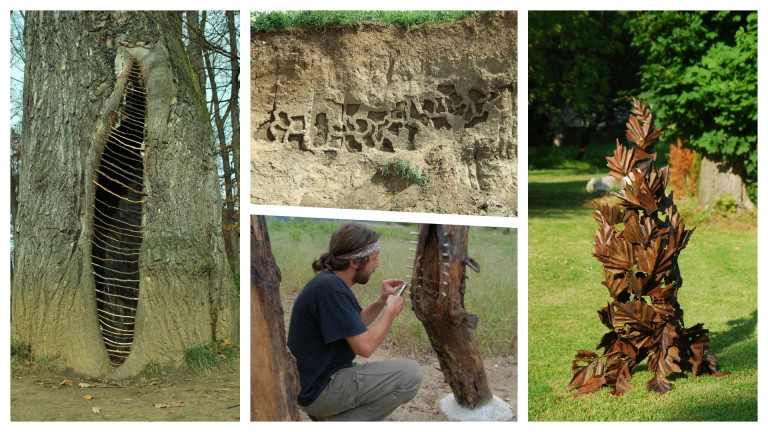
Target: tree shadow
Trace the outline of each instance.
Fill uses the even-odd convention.
[[[700,400],[692,401],[684,400],[679,402],[673,406],[668,406],[668,411],[669,421],[679,421],[684,418],[687,421],[757,421],[757,395],[755,392],[754,397],[740,398],[721,398],[716,400],[704,402]]]
[[[711,332],[710,337],[711,342],[710,349],[710,353],[716,355],[741,342],[747,340],[756,332],[757,324],[757,310],[755,309],[748,316],[734,319],[727,322],[729,328],[721,332]],[[757,367],[757,342],[741,344],[731,349],[727,357],[721,357],[721,361],[718,364],[718,369],[721,369],[721,364],[725,364],[735,368],[735,370],[752,369]],[[743,359],[749,359],[748,363],[744,363]],[[728,359],[734,359],[737,361],[732,361]],[[737,360],[742,358],[742,362]]]
[[[605,197],[592,193],[586,192],[586,185],[587,181],[577,180],[573,181],[553,182],[530,182],[528,185],[528,207],[530,212],[537,217],[542,217],[544,218],[561,216],[563,212],[580,211],[589,211],[592,207],[591,205],[592,201],[605,199]]]

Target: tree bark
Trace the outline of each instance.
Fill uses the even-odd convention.
[[[119,106],[130,83],[128,76],[133,64],[138,62],[146,87],[146,108],[144,124],[141,225],[142,239],[138,248],[138,305],[135,311],[135,334],[127,360],[115,371],[115,376],[137,374],[149,360],[178,366],[186,349],[227,337],[237,339],[239,320],[236,292],[224,255],[215,155],[207,110],[181,40],[181,15],[177,12],[65,12],[43,11],[28,14],[25,38],[27,57],[25,74],[22,161],[16,241],[17,270],[12,285],[12,339],[30,345],[34,356],[56,356],[61,366],[92,375],[103,375],[111,371],[97,314],[93,259],[97,177]]]
[[[475,409],[493,398],[482,361],[480,348],[473,330],[477,324],[478,317],[467,312],[464,307],[465,279],[465,266],[471,265],[480,270],[467,253],[469,228],[465,226],[443,225],[420,225],[412,278],[411,297],[414,312],[425,328],[431,344],[437,355],[441,368],[458,404],[469,409]]]
[[[300,389],[299,378],[294,359],[287,347],[284,323],[284,314],[281,302],[279,289],[281,278],[280,271],[273,257],[264,216],[251,216],[251,421],[299,421],[299,411],[297,399]]]
[[[754,203],[749,198],[744,181],[744,169],[740,165],[720,161],[716,161],[705,155],[702,155],[699,182],[699,200],[702,205],[709,207],[719,198],[729,195],[734,197],[736,207],[741,210],[752,212],[756,210]]]

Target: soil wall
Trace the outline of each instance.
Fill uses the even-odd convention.
[[[252,141],[251,191],[252,203],[406,211],[512,216],[517,214],[517,17],[515,12],[484,13],[456,22],[405,30],[396,25],[365,23],[346,29],[302,29],[252,33]],[[424,186],[410,185],[382,174],[387,163],[400,158],[417,166],[429,180]]]

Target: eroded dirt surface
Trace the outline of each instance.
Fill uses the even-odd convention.
[[[436,357],[427,356],[422,358],[411,358],[419,361],[423,375],[422,385],[416,397],[410,402],[398,408],[385,421],[430,421],[450,421],[440,409],[440,401],[452,392],[445,380]],[[517,421],[518,408],[517,403],[517,360],[512,356],[498,357],[484,358],[484,365],[493,394],[509,404],[515,416],[511,421]],[[368,361],[377,361],[404,358],[380,347]],[[302,410],[301,415],[301,421],[311,421],[307,415]],[[357,362],[363,363],[367,361],[358,357]]]
[[[251,203],[261,204],[513,217],[517,215],[517,22],[514,11],[480,15],[453,23],[434,25],[411,31],[382,24],[364,23],[353,29],[298,29],[274,32],[257,32],[252,35],[251,118]],[[402,160],[419,167],[420,174],[428,179],[426,186],[409,185],[382,174],[390,161]]]
[[[78,375],[58,372],[19,374],[11,377],[11,421],[240,421],[240,380],[237,372],[222,372],[209,376],[187,375],[168,375],[161,377],[136,378],[130,381],[109,382]],[[435,357],[418,358],[424,378],[420,391],[414,400],[400,407],[388,417],[386,421],[449,421],[439,407],[442,398],[451,393]],[[485,367],[493,393],[511,406],[517,421],[517,362],[513,356],[484,358]],[[369,361],[379,361],[403,357],[380,348]],[[303,411],[301,421],[311,421]]]
[[[239,371],[213,373],[209,376],[191,375],[168,375],[110,382],[79,375],[55,372],[16,375],[11,377],[11,421],[238,421],[240,417],[240,390]]]

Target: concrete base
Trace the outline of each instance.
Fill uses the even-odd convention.
[[[459,421],[510,421],[515,417],[514,413],[509,404],[505,402],[497,396],[493,396],[493,399],[484,405],[471,410],[460,406],[456,401],[453,394],[449,394],[442,399],[440,403],[441,410],[450,420]]]

